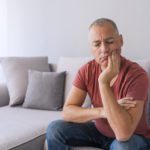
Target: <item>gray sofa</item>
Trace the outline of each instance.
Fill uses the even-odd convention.
[[[61,119],[61,111],[35,109],[27,108],[23,107],[21,104],[16,106],[10,106],[9,91],[6,82],[5,76],[2,69],[0,64],[0,123],[0,150],[9,150],[7,149],[16,150],[47,150],[47,144],[45,138],[46,129],[47,129],[49,123],[54,120]],[[65,89],[64,94],[64,101],[66,98],[69,90],[72,84],[72,81],[79,67],[91,59],[90,57],[86,58],[60,58],[59,62],[58,62],[57,66],[51,64],[52,70],[57,72],[66,71]],[[139,61],[139,62],[146,70],[149,74],[150,69],[149,71],[150,62],[147,60],[143,61]],[[100,148],[84,147],[72,147],[72,150],[100,150]],[[82,107],[87,107],[91,106],[89,98],[87,97],[85,102]],[[5,58],[1,58],[2,61]]]

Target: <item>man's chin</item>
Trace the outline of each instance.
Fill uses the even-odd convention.
[[[102,67],[100,68],[106,68],[108,64],[108,60],[102,60],[104,61],[98,60],[95,61]]]
[[[106,67],[107,69],[108,61],[103,61],[101,64],[101,68],[103,71]]]

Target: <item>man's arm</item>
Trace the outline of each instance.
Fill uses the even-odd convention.
[[[86,96],[86,92],[85,91],[78,88],[74,86],[73,86],[65,103],[63,109],[62,116],[63,114],[63,119],[66,121],[82,123],[85,122],[100,118],[104,118],[105,117],[104,113],[103,108],[98,107],[96,108],[85,108],[81,107],[84,101]]]
[[[144,102],[139,100],[136,101],[136,107],[129,109],[128,111],[122,108],[117,102],[112,91],[112,90],[109,85],[101,84],[100,83],[100,88],[103,104],[105,112],[107,116],[107,119],[111,127],[115,134],[117,140],[121,141],[125,141],[129,139],[132,135],[135,130],[140,119],[142,115],[144,104]]]
[[[64,105],[62,114],[63,118],[65,121],[76,122],[81,123],[89,121],[96,119],[103,118],[107,118],[103,107],[91,108],[85,108],[81,107],[84,102],[86,96],[86,92],[74,86],[73,86],[66,101]],[[131,97],[126,97],[117,101],[120,106],[124,109],[128,110],[133,107],[135,107],[136,103]]]
[[[141,100],[136,100],[137,103],[135,108],[132,108],[129,110],[128,111],[119,106],[113,92],[110,86],[110,83],[115,76],[119,73],[120,62],[120,58],[116,51],[113,51],[112,56],[111,54],[108,58],[108,63],[107,67],[100,75],[98,80],[101,94],[102,100],[103,105],[105,113],[106,113],[107,119],[117,139],[118,140],[125,141],[129,139],[132,135],[136,128],[138,124],[143,112],[144,102]]]

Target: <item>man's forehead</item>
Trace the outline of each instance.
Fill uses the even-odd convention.
[[[92,25],[91,25],[89,29],[91,30],[93,28],[109,28],[115,31],[116,32],[118,32],[117,26],[111,22],[107,21],[103,21],[105,22],[96,23]]]
[[[118,35],[114,28],[113,27],[101,26],[95,26],[91,27],[91,28],[89,32],[89,38],[93,41],[103,40],[101,39],[105,40],[104,39],[106,40],[113,39],[117,36],[115,35]]]
[[[108,38],[100,39],[93,39],[93,41],[91,42],[96,43],[103,41],[101,40],[105,41],[114,40],[116,38],[114,37],[106,37]]]
[[[118,34],[118,33],[114,27],[109,23],[102,25],[95,25],[90,28],[89,33],[93,35],[109,34],[107,35],[111,34],[109,35],[117,34]]]

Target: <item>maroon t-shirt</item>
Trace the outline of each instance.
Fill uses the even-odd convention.
[[[145,101],[144,109],[142,117],[135,131],[135,134],[139,134],[144,136],[150,138],[150,128],[148,127],[145,107],[147,102],[148,96],[148,91],[149,81],[148,77],[146,73],[137,63],[129,61],[123,57],[121,57],[121,68],[118,76],[112,87],[116,100],[118,100],[124,97],[132,97],[134,98],[132,99]],[[94,60],[92,60],[80,68],[77,74],[73,83],[73,85],[87,92],[88,92],[91,99],[93,107],[103,107],[101,96],[98,83],[98,78],[101,72],[101,70],[99,64]],[[109,137],[115,137],[114,133],[109,124],[107,120],[108,119],[101,118],[96,120],[95,119],[95,124],[98,130],[105,135]]]

